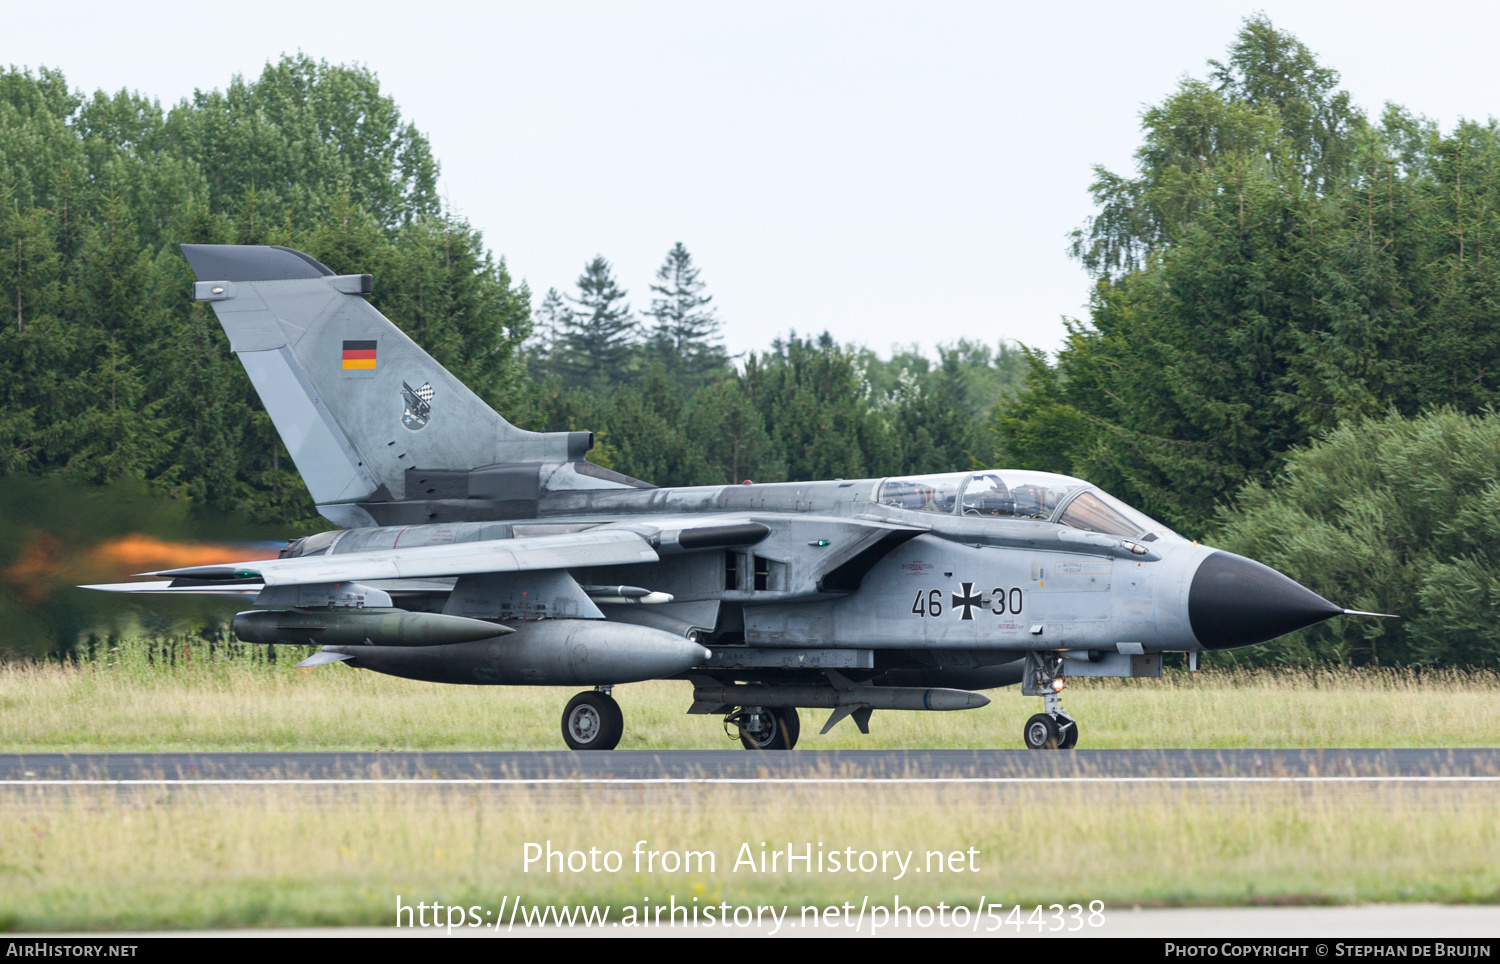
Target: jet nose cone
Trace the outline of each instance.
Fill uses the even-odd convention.
[[[1189,589],[1188,612],[1192,632],[1206,649],[1225,649],[1260,643],[1315,624],[1342,613],[1342,609],[1277,571],[1247,558],[1223,551],[1216,551],[1207,557],[1194,575]]]

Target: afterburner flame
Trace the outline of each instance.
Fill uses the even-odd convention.
[[[28,537],[16,562],[0,572],[0,579],[15,589],[27,604],[43,603],[60,586],[89,582],[114,581],[144,570],[161,569],[275,558],[277,551],[264,545],[165,540],[138,533],[133,533],[89,545],[68,545],[54,535],[37,531]]]
[[[96,545],[92,550],[95,558],[133,572],[148,569],[160,569],[258,559],[276,558],[276,553],[260,546],[232,545],[228,544],[168,541],[141,534],[130,534]]]
[[[37,603],[45,600],[50,594],[52,584],[60,580],[63,567],[64,545],[60,539],[44,533],[35,533],[24,546],[17,561],[0,573],[6,583],[16,588],[27,603]]]

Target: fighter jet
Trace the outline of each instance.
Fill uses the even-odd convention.
[[[866,734],[874,710],[951,711],[986,706],[984,690],[1021,683],[1021,693],[1044,700],[1021,734],[1027,748],[1073,748],[1080,723],[1062,707],[1061,694],[1070,677],[1160,677],[1165,652],[1197,654],[1259,643],[1349,612],[1256,561],[1191,542],[1084,480],[1044,472],[1002,469],[894,478],[659,488],[587,461],[594,437],[588,432],[532,433],[512,426],[370,305],[371,275],[338,275],[303,252],[282,247],[183,245],[197,280],[191,297],[212,307],[321,513],[338,529],[290,541],[277,558],[142,573],[153,581],[90,587],[124,592],[215,593],[255,598],[232,626],[244,642],[320,646],[303,667],[339,662],[395,676],[443,683],[581,687],[561,712],[562,740],[576,750],[610,750],[621,740],[624,719],[611,687],[657,678],[683,679],[693,687],[689,713],[720,716],[748,749],[791,749],[799,740],[799,707],[831,710],[823,733],[848,716]]]

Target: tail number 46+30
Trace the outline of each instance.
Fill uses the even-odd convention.
[[[1013,587],[1008,590],[1002,587],[992,588],[988,596],[974,589],[974,583],[966,582],[961,584],[961,590],[951,592],[949,611],[959,613],[962,620],[972,620],[974,609],[986,609],[996,616],[1019,615],[1023,607],[1023,593],[1021,588]],[[944,590],[937,588],[917,591],[911,610],[912,614],[925,618],[942,616],[945,608]]]

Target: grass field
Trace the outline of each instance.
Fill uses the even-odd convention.
[[[1491,902],[1500,894],[1500,835],[1491,788],[1411,791],[1378,785],[1301,787],[1241,785],[1230,788],[1121,789],[1108,787],[854,788],[848,787],[678,788],[645,792],[377,787],[334,791],[282,787],[130,791],[35,788],[0,792],[0,929],[204,927],[395,923],[395,898],[500,910],[504,897],[526,903],[611,906],[616,921],[628,906],[693,903],[808,906],[914,903],[1041,905],[1100,902],[1115,913],[1139,905],[1392,901]],[[897,875],[897,862],[871,872],[764,873],[733,867],[743,843],[758,860],[762,840],[772,849],[913,852],[920,868],[929,851],[964,852],[963,869]],[[524,870],[524,845],[549,841],[557,850],[619,852],[618,873]],[[714,862],[675,873],[636,871],[632,851],[641,840],[646,851],[712,851]]]
[[[661,902],[800,906],[871,902],[1026,905],[1102,901],[1112,912],[1131,905],[1399,901],[1500,902],[1500,810],[1494,785],[1180,785],[772,786],[641,788],[229,787],[152,788],[0,787],[0,929],[153,928],[394,923],[396,898],[496,910],[508,902],[608,906],[614,915]],[[339,665],[301,672],[290,665],[177,653],[168,664],[130,645],[78,664],[0,664],[0,751],[559,749],[557,717],[571,689],[439,686],[385,677]],[[1082,722],[1084,747],[1500,746],[1500,678],[1496,674],[1334,670],[1179,673],[1144,681],[1079,681],[1064,695]],[[990,707],[959,713],[876,713],[868,737],[847,723],[820,737],[821,714],[805,710],[803,748],[1018,747],[1021,724],[1040,702],[998,690]],[[952,873],[754,873],[732,867],[742,843],[758,853],[761,843],[844,850],[975,852],[980,871]],[[616,688],[628,721],[622,748],[733,748],[714,717],[687,717],[688,684],[659,681]],[[620,873],[525,872],[523,846],[550,840],[557,849],[620,851],[626,862]],[[717,865],[694,873],[635,872],[628,861],[638,839],[654,850],[711,850]]]
[[[80,663],[0,663],[0,751],[560,749],[559,716],[574,688],[450,686],[397,679],[337,664],[298,671],[286,655],[280,664],[176,654],[176,665],[151,664],[138,644]],[[1173,671],[1154,680],[1078,680],[1064,694],[1069,711],[1080,719],[1082,748],[1500,746],[1500,676],[1493,672],[1414,672],[1366,670],[1263,670],[1191,673]],[[819,737],[826,711],[803,710],[803,748],[1018,748],[1022,723],[1041,706],[1014,687],[993,691],[990,707],[949,713],[876,712],[867,737],[847,722]],[[717,718],[684,715],[692,695],[686,682],[661,681],[616,687],[627,725],[621,749],[720,748],[730,745]]]

